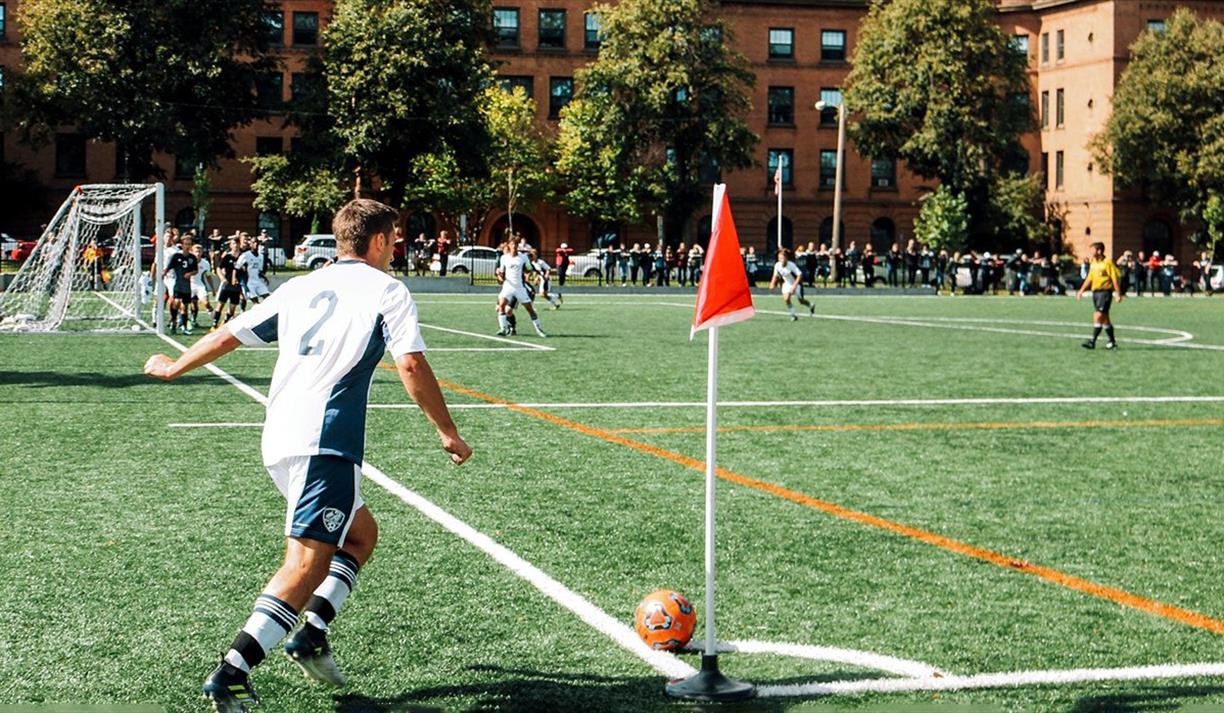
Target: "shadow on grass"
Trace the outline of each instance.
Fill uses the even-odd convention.
[[[17,371],[1,371],[0,376],[0,386],[23,386],[31,388],[66,387],[91,387],[111,389],[120,389],[158,384],[163,383],[139,373],[119,374],[108,374],[93,372]],[[195,385],[215,382],[217,377],[207,373],[199,373],[181,377],[172,383],[186,385]],[[252,386],[267,386],[270,382],[269,377],[243,378],[244,382]]]
[[[478,699],[461,710],[485,712],[526,711],[612,711],[637,712],[662,711],[716,711],[723,713],[784,711],[794,701],[776,700],[756,700],[738,704],[701,704],[677,702],[664,695],[664,679],[657,677],[618,677],[565,673],[555,673],[490,666],[474,666],[467,669],[472,672],[497,677],[496,681],[449,686],[438,686],[407,691],[393,697],[373,698],[357,695],[343,695],[336,698],[336,713],[417,713],[458,710],[454,697]]]
[[[1085,713],[1101,711],[1125,711],[1129,712],[1150,711],[1191,711],[1195,710],[1210,711],[1224,710],[1224,706],[1217,703],[1195,705],[1196,699],[1224,694],[1224,686],[1160,686],[1158,687],[1147,687],[1141,690],[1089,696],[1080,699],[1072,710],[1078,713]]]

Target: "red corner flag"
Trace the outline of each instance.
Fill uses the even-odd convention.
[[[695,312],[690,334],[691,340],[699,330],[733,323],[751,318],[755,313],[736,231],[731,212],[725,184],[716,184],[714,188],[711,235],[699,288]]]

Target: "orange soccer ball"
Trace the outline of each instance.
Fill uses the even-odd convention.
[[[637,607],[634,618],[636,631],[645,643],[655,649],[664,650],[675,650],[684,647],[692,638],[698,617],[695,608],[683,595],[671,590],[658,590],[647,595]]]

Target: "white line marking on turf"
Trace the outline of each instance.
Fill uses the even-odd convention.
[[[555,348],[523,341],[515,340],[493,335],[484,334],[423,323],[419,323],[419,327],[430,329],[467,336],[515,345],[521,347],[539,351],[556,351]]]
[[[1224,396],[1173,396],[1093,396],[907,399],[869,400],[796,400],[774,401],[718,401],[718,407],[737,408],[814,407],[930,406],[962,405],[1092,404],[1121,403],[1224,403]],[[527,402],[512,404],[466,403],[448,404],[448,408],[465,410],[502,409],[514,407],[544,409],[644,409],[669,408],[706,408],[705,402],[675,401],[643,401],[638,402]],[[416,404],[369,404],[369,409],[417,409]]]
[[[873,679],[801,684],[765,685],[758,687],[758,695],[762,697],[778,697],[840,695],[855,695],[869,693],[896,693],[922,691],[942,691],[1052,684],[1066,684],[1087,682],[1153,680],[1224,675],[1224,663],[1200,663],[1196,664],[1173,664],[1118,668],[1078,669],[1010,672],[960,676]]]
[[[239,428],[262,427],[264,423],[240,422],[217,422],[213,423],[171,423],[167,424],[167,428]]]
[[[925,678],[949,675],[943,671],[927,663],[858,650],[834,647],[751,640],[718,641],[716,648],[718,652],[757,654],[770,654],[821,661],[843,663],[913,678]],[[704,641],[694,640],[684,649],[692,654],[704,650]]]
[[[669,653],[653,650],[642,641],[631,628],[492,539],[463,522],[428,500],[393,480],[380,470],[367,462],[363,462],[362,471],[373,481],[427,517],[483,552],[531,584],[546,596],[570,611],[586,623],[650,665],[659,673],[674,678],[685,678],[695,673],[696,669]],[[209,363],[206,368],[266,407],[267,398],[254,389]],[[187,347],[165,335],[157,335],[180,351],[186,351]]]

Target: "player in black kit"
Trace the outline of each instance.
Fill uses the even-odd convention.
[[[214,329],[221,324],[221,314],[228,304],[226,320],[233,318],[237,305],[242,299],[239,271],[237,267],[237,262],[240,255],[239,243],[237,238],[229,238],[229,251],[220,256],[217,271],[221,281],[221,287],[218,294],[217,309],[213,316],[214,324]]]
[[[166,265],[166,272],[174,277],[173,287],[169,304],[171,319],[171,333],[176,331],[175,325],[180,325],[183,335],[191,335],[188,319],[188,305],[191,299],[191,278],[199,270],[198,259],[190,250],[192,242],[186,238],[183,242],[183,249],[171,256]]]

